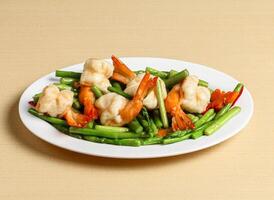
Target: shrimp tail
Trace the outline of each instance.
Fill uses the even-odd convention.
[[[175,108],[175,110],[170,114],[173,116],[172,119],[172,127],[174,131],[178,130],[193,129],[195,128],[195,126],[191,120],[184,112],[179,105]]]
[[[134,72],[129,69],[120,59],[113,55],[112,55],[111,59],[112,59],[114,67],[114,72],[112,78],[113,79],[123,83],[126,84],[136,76]]]
[[[69,126],[78,127],[80,128],[85,126],[90,120],[90,117],[87,116],[79,113],[74,112],[72,109],[68,109],[64,115],[64,117],[66,120]]]
[[[84,104],[84,114],[90,118],[90,120],[95,119],[97,119],[99,115],[98,112],[98,111],[94,105],[94,103],[93,105],[90,101]]]
[[[84,114],[90,118],[90,120],[99,118],[98,117],[98,112],[95,106],[94,105],[95,98],[93,92],[91,90],[90,86],[81,86],[79,96],[79,100],[84,106]]]

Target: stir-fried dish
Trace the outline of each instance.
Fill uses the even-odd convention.
[[[68,71],[56,70],[56,77],[60,77],[60,81],[46,86],[41,93],[34,95],[33,100],[29,102],[31,106],[28,112],[41,119],[46,121],[60,131],[73,137],[99,143],[130,146],[136,146],[158,144],[169,144],[189,139],[197,139],[204,135],[209,136],[224,125],[228,121],[241,111],[240,107],[234,105],[240,96],[243,90],[243,84],[237,84],[234,90],[225,92],[220,89],[211,90],[208,86],[208,82],[194,75],[190,75],[187,69],[178,72],[174,70],[166,71],[162,71],[149,67],[145,70],[133,71],[117,57],[112,56],[112,64],[104,60],[90,58],[84,63],[83,73]]]

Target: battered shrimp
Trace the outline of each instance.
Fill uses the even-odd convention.
[[[181,104],[184,110],[195,113],[201,113],[206,110],[207,105],[210,101],[210,96],[211,96],[210,92],[208,88],[202,86],[198,86],[199,79],[195,76],[187,76],[181,85],[181,89],[183,93],[183,96]]]

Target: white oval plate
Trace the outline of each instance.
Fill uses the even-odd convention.
[[[196,140],[186,140],[181,142],[168,145],[155,145],[136,147],[119,146],[104,144],[99,144],[74,138],[66,135],[58,131],[46,122],[35,117],[28,113],[29,104],[28,103],[34,94],[41,92],[44,87],[54,81],[58,81],[58,78],[55,78],[55,73],[53,72],[36,81],[27,88],[21,96],[19,104],[19,112],[21,120],[32,133],[42,139],[54,145],[73,151],[85,154],[97,156],[117,158],[151,158],[172,156],[197,151],[217,144],[233,136],[246,126],[252,115],[253,111],[253,101],[251,96],[246,87],[242,95],[237,102],[237,105],[242,108],[241,112],[227,123],[224,126],[211,136],[204,136]],[[160,70],[168,70],[172,69],[180,71],[181,70],[187,68],[191,74],[196,75],[200,78],[209,82],[209,87],[214,89],[219,88],[225,90],[232,90],[239,81],[236,80],[230,76],[208,67],[193,63],[176,60],[159,58],[139,57],[131,57],[122,59],[131,69],[136,70],[144,69],[148,66],[154,67]],[[81,72],[83,67],[83,63],[64,68],[63,70],[73,71],[77,71]]]

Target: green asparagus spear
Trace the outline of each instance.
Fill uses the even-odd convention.
[[[242,89],[244,85],[242,83],[238,83],[234,89],[234,92],[240,92]]]
[[[102,138],[94,136],[84,136],[84,140],[85,138],[86,140],[98,143],[111,144],[115,145],[130,146],[140,146],[141,144],[141,140],[139,139],[116,139]]]
[[[78,99],[74,97],[73,100],[73,102],[72,107],[78,110],[82,109],[81,108],[81,105]]]
[[[187,133],[189,134],[185,134],[185,135],[181,137],[169,138],[163,139],[163,144],[169,144],[179,142],[187,139],[190,138],[191,134],[192,133]]]
[[[74,78],[64,78],[64,77],[60,79],[60,83],[63,84],[71,86],[73,86],[74,82],[78,80]]]
[[[91,89],[94,94],[96,98],[100,98],[103,94],[101,90],[95,85],[94,84],[91,88]]]
[[[148,123],[148,130],[147,132],[151,138],[153,136],[158,132],[156,125],[155,125],[153,120],[151,119],[147,110],[144,106],[141,111],[142,115]]]
[[[42,95],[42,93],[37,93],[39,94],[35,94],[33,97],[33,101],[36,103],[37,103],[39,99]]]
[[[35,109],[31,108],[27,111],[31,114],[43,120],[53,124],[66,125],[67,125],[66,121],[58,118],[54,117],[47,116],[43,114],[36,111]]]
[[[90,136],[83,136],[84,139],[92,142],[101,143],[108,144],[119,145],[119,143],[117,139],[101,138],[102,137]]]
[[[189,75],[188,69],[187,71],[186,69],[184,70],[180,72],[179,72],[173,76],[165,80],[164,81],[167,88],[171,88],[172,87],[176,84],[178,83]]]
[[[53,84],[56,86],[61,90],[72,90],[72,87],[68,85],[64,84],[56,83]]]
[[[123,91],[111,86],[109,86],[108,89],[110,92],[113,92],[118,94],[128,99],[132,99],[132,97],[128,94]]]
[[[69,135],[70,134],[69,131],[69,127],[68,126],[64,126],[59,124],[51,124],[51,125],[61,132],[66,134]]]
[[[211,121],[215,118],[216,114],[217,113],[213,113],[211,116],[210,115],[206,121],[207,122]]]
[[[157,87],[156,94],[159,107],[160,111],[160,114],[163,125],[164,128],[168,128],[168,120],[166,111],[164,101],[162,87],[161,83],[162,84],[163,84],[162,81],[158,80],[157,81]]]
[[[138,134],[130,132],[112,132],[110,131],[108,132],[100,130],[87,128],[80,128],[70,127],[70,133],[74,133],[82,135],[88,135],[102,137],[117,139],[128,138],[138,138],[142,136],[141,134]]]
[[[191,133],[191,138],[193,139],[197,139],[203,135],[204,130],[202,129],[198,129],[200,130],[196,130]]]
[[[158,129],[162,128],[163,126],[163,124],[160,118],[160,113],[158,109],[154,109],[153,112],[153,119],[155,124]]]
[[[117,140],[119,141],[119,145],[126,146],[141,146],[141,144],[142,144],[140,139],[119,139],[121,140]]]
[[[119,127],[107,126],[99,125],[95,125],[95,129],[98,130],[108,133],[109,132],[128,132],[129,130],[128,128],[124,127]]]
[[[215,117],[215,119],[218,119],[219,118],[231,108],[232,104],[230,103],[229,103],[226,105],[219,111],[218,112]]]
[[[209,121],[207,122],[199,127],[199,128],[196,129],[191,132],[191,138],[193,139],[197,139],[203,135],[205,129],[210,126],[213,122],[214,121]]]
[[[168,74],[168,73],[161,71],[155,69],[150,67],[148,67],[147,66],[146,71],[155,76],[157,76],[163,79],[167,78]]]
[[[181,131],[176,131],[168,135],[168,139],[169,138],[181,137],[191,132],[191,130],[179,130]]]
[[[128,126],[131,132],[132,131],[136,133],[142,133],[143,132],[143,128],[140,123],[139,123],[137,119],[135,119],[131,121],[128,125]]]
[[[56,70],[55,75],[56,77],[71,78],[80,79],[81,75],[81,73],[77,72],[68,71]]]
[[[228,121],[236,115],[241,111],[241,108],[237,106],[235,107],[234,107],[214,121],[209,127],[205,129],[204,133],[207,135],[210,135],[216,131],[220,128]]]
[[[187,114],[187,115],[191,120],[193,123],[194,123],[199,120],[199,117],[198,117],[193,114],[189,114],[191,113]]]
[[[91,130],[94,126],[94,121],[90,121],[86,126],[87,128],[91,128]]]
[[[198,128],[205,123],[206,123],[209,117],[214,114],[214,109],[209,109],[199,120],[194,123],[195,124],[195,128]]]
[[[122,87],[121,87],[120,83],[119,83],[115,81],[115,82],[112,83],[112,85],[114,88],[118,88],[117,89],[122,91]]]
[[[178,71],[174,70],[170,70],[169,74],[167,78],[170,78],[178,73]]]
[[[205,81],[200,79],[198,83],[199,86],[208,87],[208,82]]]
[[[163,140],[162,138],[158,137],[151,137],[153,138],[148,138],[143,140],[143,145],[148,145],[157,144],[161,144]]]

